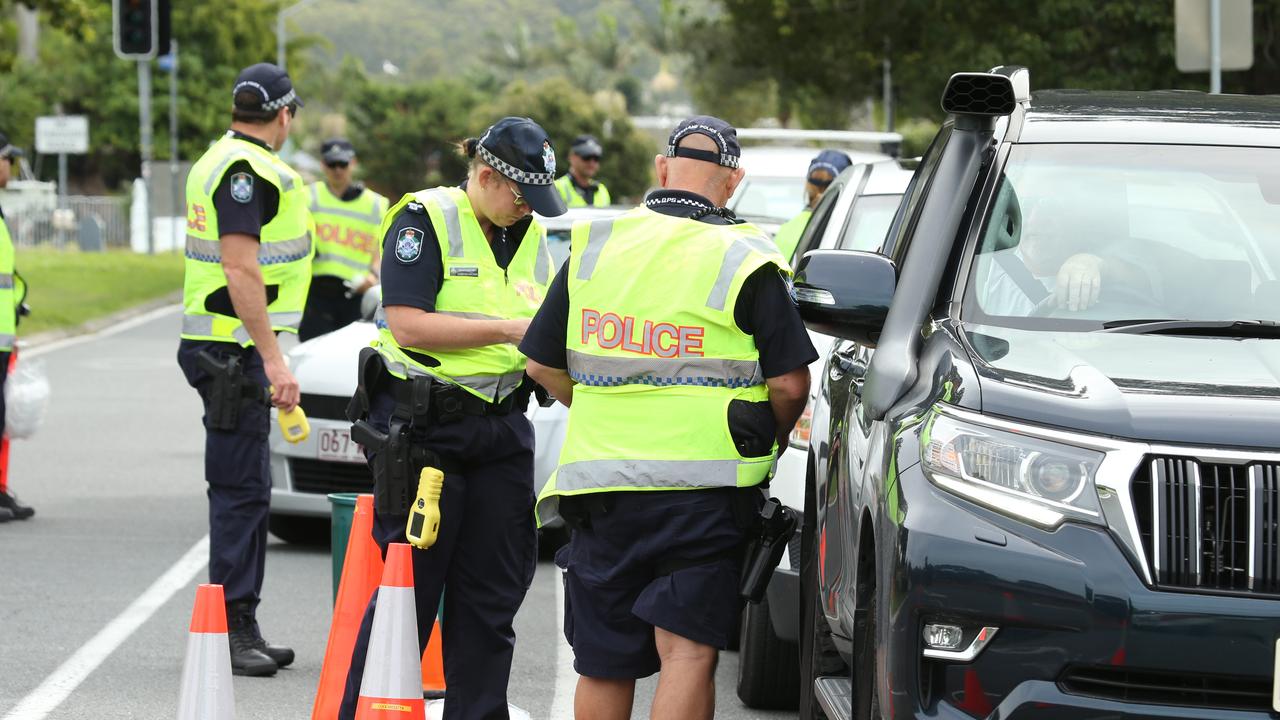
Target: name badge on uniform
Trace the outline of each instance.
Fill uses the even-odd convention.
[[[479,270],[478,266],[453,266],[449,268],[449,275],[452,277],[479,277]]]

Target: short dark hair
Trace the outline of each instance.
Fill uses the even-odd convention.
[[[232,114],[233,121],[252,124],[267,124],[275,120],[280,110],[247,109],[243,106],[261,105],[262,99],[261,94],[250,89],[240,91],[235,95]]]

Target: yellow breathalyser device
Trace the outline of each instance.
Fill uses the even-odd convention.
[[[411,507],[406,529],[406,537],[411,545],[420,549],[428,549],[435,543],[438,534],[440,519],[439,499],[442,491],[444,475],[440,470],[433,467],[425,467],[420,474],[417,495]]]
[[[310,429],[309,422],[301,406],[299,405],[288,411],[278,409],[278,422],[284,439],[293,444],[300,443],[309,437]],[[274,386],[269,390],[274,393]]]

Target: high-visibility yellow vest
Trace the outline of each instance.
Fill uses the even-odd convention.
[[[547,245],[545,228],[533,220],[506,270],[497,264],[488,239],[478,223],[465,191],[458,188],[440,187],[406,195],[386,214],[380,235],[385,236],[398,212],[412,200],[423,204],[438,241],[438,249],[424,246],[419,252],[440,252],[444,278],[435,300],[436,313],[475,319],[509,319],[532,318],[540,307],[550,283],[552,259]],[[423,374],[457,385],[490,402],[501,401],[521,384],[527,359],[513,345],[504,343],[457,350],[432,350],[399,346],[387,325],[381,307],[378,316],[379,337],[374,346],[382,355],[390,372],[400,378]],[[419,359],[439,362],[434,367]]]
[[[15,289],[16,282],[21,282],[15,276],[15,249],[4,219],[0,217],[0,351],[8,352],[13,350],[16,333],[16,311],[20,296]]]
[[[239,318],[206,309],[206,301],[210,295],[226,287],[227,283],[221,264],[222,256],[217,216],[212,195],[230,166],[237,161],[247,161],[259,178],[277,188],[279,200],[276,216],[261,228],[258,260],[265,287],[275,287],[275,299],[266,306],[270,322],[274,331],[297,332],[310,282],[313,227],[307,205],[307,193],[300,175],[272,153],[257,144],[234,137],[229,133],[210,147],[191,169],[186,186],[187,214],[184,289],[184,313],[181,336],[187,339],[235,342],[247,347],[252,341]]]
[[[768,394],[753,337],[737,327],[733,311],[745,280],[762,266],[773,265],[785,272],[787,266],[768,237],[752,225],[717,226],[637,208],[618,217],[575,224],[571,232],[571,252],[567,274],[570,309],[566,338],[568,372],[576,384],[558,469],[539,494],[537,511],[540,524],[557,517],[560,496],[613,491],[651,491],[754,486],[766,479],[776,455],[776,444],[766,456],[740,456],[730,433],[728,413],[730,401],[767,402]]]
[[[583,196],[574,185],[570,175],[566,174],[554,182],[567,207],[588,207],[588,204]],[[590,207],[604,207],[611,204],[611,198],[608,190],[602,183],[598,183]]]
[[[320,181],[309,185],[310,211],[316,226],[316,252],[312,266],[312,276],[333,276],[349,282],[360,282],[370,271],[370,267],[381,238],[378,234],[388,203],[387,198],[367,188],[354,200],[346,201],[334,196],[325,182]]]
[[[774,241],[783,257],[790,263],[791,262],[799,241],[812,215],[812,210],[805,209],[795,217],[783,224],[775,234]]]

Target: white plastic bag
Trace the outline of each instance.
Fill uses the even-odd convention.
[[[48,405],[50,394],[50,386],[42,363],[37,360],[30,360],[19,357],[14,370],[6,379],[4,388],[5,402],[5,433],[12,439],[23,439],[33,436],[42,423]]]

